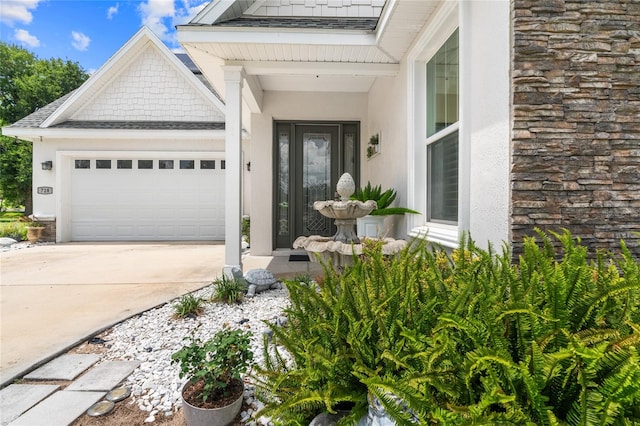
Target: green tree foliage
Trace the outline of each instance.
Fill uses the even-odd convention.
[[[12,124],[80,86],[89,76],[78,63],[56,59],[39,59],[26,49],[0,42],[0,125],[4,126]],[[11,138],[3,136],[0,139],[0,189],[3,199],[13,204],[27,204],[27,211],[31,195],[31,174],[32,152],[29,142],[18,142]]]
[[[7,202],[16,206],[25,205],[25,213],[30,215],[31,211],[30,201],[31,199],[32,177],[32,145],[27,142],[18,140],[14,138],[2,136],[0,139],[0,195],[4,203]],[[5,125],[1,121],[0,126]]]
[[[275,345],[265,345],[266,364],[256,374],[262,399],[268,401],[265,413],[287,424],[303,424],[321,411],[333,412],[349,402],[352,412],[341,424],[355,424],[366,411],[368,394],[378,397],[398,424],[478,425],[631,425],[640,422],[640,265],[623,244],[618,256],[601,253],[591,262],[586,249],[567,232],[553,235],[563,247],[557,252],[549,236],[540,232],[537,239],[528,238],[518,264],[513,264],[506,248],[501,255],[481,249],[466,238],[451,255],[420,245],[408,248],[396,257],[385,257],[374,244],[341,275],[327,267],[326,277],[319,287],[288,283],[291,300],[288,328],[272,327]]]

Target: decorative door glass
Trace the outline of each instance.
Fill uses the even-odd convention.
[[[333,199],[331,188],[331,149],[332,137],[331,133],[303,133],[302,141],[303,147],[302,191],[303,195],[303,231],[305,235],[326,235],[331,232],[331,220],[322,215],[312,207],[314,202]]]

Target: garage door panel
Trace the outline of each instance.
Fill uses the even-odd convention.
[[[133,159],[134,169],[95,169],[95,160],[91,160],[92,169],[71,169],[71,228],[72,240],[80,241],[193,240],[224,240],[224,173],[218,170],[186,169],[157,169],[158,161],[154,161],[154,169],[137,170],[137,159]],[[177,158],[174,162],[177,168],[179,162]],[[116,158],[111,163],[115,168]],[[201,163],[196,161],[196,168]],[[144,158],[151,159],[152,155]]]

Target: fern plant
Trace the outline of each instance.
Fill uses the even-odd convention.
[[[335,412],[347,402],[353,409],[341,424],[355,424],[367,411],[367,395],[375,395],[398,424],[410,423],[456,425],[484,424],[543,425],[625,425],[640,422],[640,266],[623,243],[620,255],[599,253],[592,262],[586,248],[567,232],[548,235],[540,232],[536,238],[527,238],[518,263],[514,264],[506,246],[500,254],[478,248],[471,239],[464,237],[451,255],[416,243],[394,257],[383,257],[379,245],[372,244],[340,275],[325,266],[325,278],[320,288],[287,282],[291,300],[288,328],[272,328],[276,345],[265,346],[265,364],[257,374],[260,395],[267,403],[265,414],[282,420],[284,424],[302,424],[321,411]],[[553,238],[561,243],[561,251],[554,249]]]

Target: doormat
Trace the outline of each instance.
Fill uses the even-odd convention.
[[[310,260],[308,255],[304,254],[293,254],[289,256],[289,261],[292,262],[296,261],[309,262]]]

